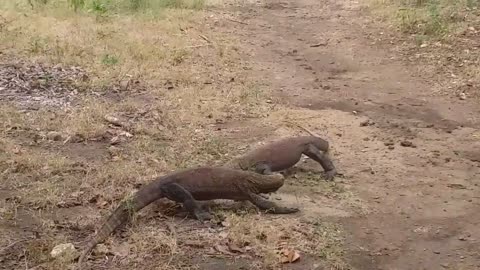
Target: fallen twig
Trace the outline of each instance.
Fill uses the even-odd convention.
[[[248,23],[244,22],[229,18],[227,18],[227,20],[238,23],[246,25],[248,25]]]
[[[29,240],[30,239],[22,239],[15,241],[7,246],[1,250],[0,249],[0,254],[4,254],[6,251],[14,246],[19,243]]]
[[[212,43],[207,37],[201,34],[199,34],[200,37],[209,43]]]

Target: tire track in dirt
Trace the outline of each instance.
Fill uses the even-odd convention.
[[[478,108],[474,103],[432,96],[431,82],[419,74],[414,74],[383,46],[373,44],[368,36],[376,31],[365,27],[367,20],[356,1],[276,1],[269,0],[234,9],[238,20],[247,24],[231,22],[220,26],[224,32],[228,32],[242,40],[240,45],[257,64],[251,75],[258,80],[266,79],[282,101],[290,106],[324,111],[328,119],[322,119],[322,123],[327,125],[326,133],[330,135],[342,133],[342,140],[335,136],[331,138],[339,168],[373,210],[370,214],[338,219],[347,231],[348,258],[355,269],[477,269],[480,265],[480,253],[475,247],[480,241],[479,187],[480,165],[476,154],[480,152]],[[342,129],[342,114],[355,111],[355,115],[368,118],[374,124],[356,128]],[[346,138],[356,142],[348,147],[335,145],[344,142]],[[403,147],[399,144],[405,141],[413,142],[413,147]]]

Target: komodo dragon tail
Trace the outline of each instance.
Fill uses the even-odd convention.
[[[148,205],[152,202],[163,197],[164,197],[158,186],[158,180],[148,185],[145,186],[135,193],[135,195],[131,198],[122,202],[111,215],[91,241],[89,241],[84,251],[81,255],[78,261],[77,269],[82,269],[82,264],[86,257],[95,246],[105,240],[112,232],[131,218],[135,212],[137,212]]]

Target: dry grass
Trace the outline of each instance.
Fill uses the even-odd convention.
[[[416,69],[421,73],[427,73],[431,76],[436,76],[435,80],[439,83],[435,86],[437,94],[462,96],[469,98],[479,98],[480,94],[477,87],[480,83],[479,68],[479,52],[476,38],[479,30],[477,26],[480,21],[479,1],[475,0],[452,1],[446,0],[402,0],[371,0],[369,5],[374,17],[379,18],[389,26],[396,28],[401,35],[395,33],[388,30],[389,42],[405,55],[408,61],[413,62]],[[404,42],[406,38],[410,42]]]
[[[266,220],[264,216],[248,215],[243,216],[235,215],[229,215],[226,220],[228,230],[226,238],[237,246],[242,247],[249,246],[254,247],[254,251],[258,256],[262,257],[262,269],[277,269],[281,264],[281,251],[287,248],[299,251],[301,256],[312,256],[326,260],[334,269],[341,269],[346,266],[343,261],[342,232],[338,227],[330,223],[317,220],[307,222],[293,219],[279,218],[274,218]]]
[[[398,26],[400,30],[406,33],[437,37],[443,37],[463,26],[469,13],[474,15],[480,3],[475,0],[452,1],[448,0],[372,0],[372,5],[376,14],[394,22]]]
[[[201,10],[204,1],[87,1],[75,13],[66,1],[47,1],[46,5],[34,0],[32,10],[27,1],[11,1],[0,3],[0,50],[3,54],[1,62],[22,59],[32,64],[43,63],[46,69],[55,69],[57,65],[81,67],[87,71],[88,78],[74,97],[74,103],[61,108],[40,105],[37,110],[20,110],[15,102],[1,101],[0,106],[0,151],[0,172],[3,186],[11,191],[1,195],[1,228],[23,223],[31,230],[20,234],[9,228],[0,240],[7,243],[39,230],[38,239],[20,243],[10,252],[6,261],[11,268],[42,265],[48,269],[64,269],[71,263],[50,259],[48,253],[56,244],[86,239],[77,232],[96,225],[101,214],[106,215],[119,201],[132,192],[137,184],[149,181],[155,176],[185,167],[221,163],[237,152],[239,145],[228,138],[223,130],[218,130],[217,124],[256,119],[257,128],[281,126],[281,119],[272,119],[264,123],[260,120],[280,110],[268,89],[247,77],[248,63],[244,62],[234,40],[221,34],[207,31],[208,20]],[[263,216],[251,214],[243,216],[231,215],[226,218],[231,225],[227,230],[231,239],[239,245],[249,241],[261,265],[278,266],[277,246],[288,236],[294,247],[338,264],[341,260],[341,245],[336,228],[318,234],[315,225],[289,220],[263,220]],[[189,253],[180,250],[175,237],[157,228],[158,222],[134,228],[128,233],[129,255],[117,264],[126,267],[142,265],[147,269],[189,269],[170,261]],[[186,234],[186,237],[201,239],[207,247],[216,234],[203,230],[196,230],[203,235]],[[107,115],[120,119],[122,127],[105,120]],[[21,248],[28,251],[23,257],[17,253]],[[306,237],[315,237],[315,242],[305,241]],[[36,101],[27,91],[24,96]],[[59,134],[60,139],[54,138],[50,134]],[[299,227],[307,233],[295,232]],[[263,233],[267,239],[257,239]]]

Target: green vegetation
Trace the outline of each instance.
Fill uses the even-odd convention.
[[[466,20],[469,14],[474,14],[478,13],[478,8],[480,4],[480,0],[389,0],[374,0],[373,6],[373,10],[386,19],[391,21],[402,31],[406,33],[435,37],[442,37],[456,30],[457,26]]]

